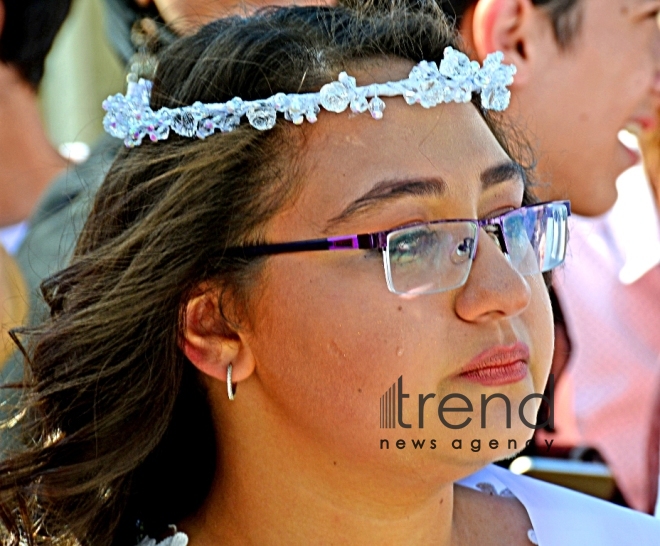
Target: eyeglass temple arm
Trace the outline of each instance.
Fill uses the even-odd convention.
[[[377,249],[381,250],[387,247],[387,232],[378,232],[376,233],[351,235],[309,240],[287,243],[281,243],[240,247],[231,247],[226,250],[226,254],[248,258],[252,257],[306,251],[341,250],[366,249]]]

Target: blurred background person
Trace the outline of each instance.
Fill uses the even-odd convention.
[[[649,470],[655,457],[648,448],[659,417],[656,406],[660,383],[660,219],[653,187],[641,164],[626,171],[617,181],[618,199],[611,211],[597,218],[575,217],[570,224],[571,235],[570,250],[566,264],[555,283],[562,302],[569,334],[573,344],[571,359],[556,393],[556,442],[565,445],[585,445],[595,447],[608,463],[628,504],[639,510],[653,513],[656,497],[657,472]],[[644,161],[656,180],[657,142],[645,136]],[[655,137],[656,131],[649,125],[647,129]]]
[[[656,111],[656,124],[654,129],[642,131],[639,136],[639,143],[643,159],[643,166],[654,201],[654,209],[656,221],[656,226],[660,226],[660,107]],[[652,505],[655,498],[655,515],[660,518],[660,384],[660,380],[655,386],[655,402],[651,416],[652,424],[649,438],[648,463],[651,492],[650,498]],[[660,237],[654,240],[649,240],[650,244],[657,243],[649,249],[651,256],[649,262],[657,277],[660,266]],[[655,332],[660,332],[660,314],[656,312],[654,319]],[[660,348],[657,353],[655,369],[660,368]],[[655,294],[656,302],[659,294]],[[658,481],[653,480],[657,475]]]
[[[5,228],[0,237],[10,248],[12,244],[10,237],[13,231],[7,231],[7,227],[19,224],[28,217],[45,187],[54,177],[65,169],[67,162],[49,140],[41,116],[37,93],[44,74],[45,60],[56,36],[70,9],[71,0],[1,0],[0,5],[0,228]]]
[[[67,161],[50,142],[42,119],[37,94],[44,75],[46,57],[60,28],[70,10],[70,0],[0,0],[0,366],[13,350],[13,344],[7,334],[9,329],[19,325],[25,320],[27,312],[27,289],[17,266],[8,253],[18,244],[22,231],[22,223],[29,215],[47,184],[67,167]]]
[[[27,287],[30,315],[35,321],[43,318],[43,309],[40,305],[41,299],[39,287],[41,281],[62,267],[73,249],[77,235],[85,220],[92,199],[119,147],[109,138],[101,137],[94,145],[87,160],[79,164],[73,165],[50,182],[41,200],[29,220],[25,237],[17,251],[15,257]],[[104,22],[109,44],[123,67],[133,64],[134,71],[143,69],[145,54],[136,55],[136,48],[131,41],[131,29],[136,22],[143,18],[157,18],[158,12],[151,6],[141,8],[131,0],[108,0],[105,5]],[[9,363],[1,373],[11,374],[15,363]],[[98,102],[95,106],[97,122],[103,116]]]
[[[536,153],[541,184],[535,190],[542,200],[564,198],[571,200],[573,211],[584,216],[602,215],[613,206],[617,196],[615,181],[622,172],[637,163],[639,157],[620,142],[618,132],[632,124],[645,125],[654,122],[653,101],[660,96],[660,61],[656,54],[660,46],[660,32],[657,21],[660,4],[659,0],[611,0],[605,10],[600,0],[442,0],[441,4],[448,15],[455,17],[463,37],[476,59],[483,59],[488,53],[498,50],[504,52],[505,60],[516,65],[517,72],[512,89],[512,106],[506,115],[518,126],[523,128]]]
[[[97,141],[87,161],[71,168],[50,184],[41,203],[31,218],[25,239],[18,250],[16,257],[29,290],[31,321],[41,320],[45,309],[38,289],[41,281],[60,269],[67,263],[94,196],[121,144],[105,134]],[[129,67],[129,78],[151,77],[155,66],[150,52],[159,42],[168,43],[176,36],[171,32],[189,32],[209,21],[236,11],[245,11],[259,4],[227,0],[105,0],[105,24],[109,41],[123,65]],[[267,4],[287,4],[287,0],[275,0]],[[98,116],[103,114],[98,105]]]

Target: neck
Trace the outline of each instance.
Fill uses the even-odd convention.
[[[451,480],[436,480],[422,471],[411,482],[411,472],[396,473],[390,464],[350,460],[345,451],[318,438],[306,438],[285,418],[263,408],[240,407],[241,421],[220,419],[218,430],[223,431],[216,479],[202,508],[179,527],[189,535],[191,544],[202,546],[221,544],[317,544],[322,536],[324,543],[360,545],[429,544],[447,546],[454,545],[458,531],[454,521],[454,486]]]
[[[2,153],[0,157],[0,226],[10,225],[24,220],[30,213],[42,191],[50,181],[66,167],[67,163],[50,144],[41,120],[35,91],[21,79],[15,70],[10,66],[0,63],[0,149]]]

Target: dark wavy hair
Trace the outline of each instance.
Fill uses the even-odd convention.
[[[217,288],[217,304],[227,321],[249,321],[249,305],[264,261],[225,256],[226,247],[261,241],[264,225],[295,196],[302,182],[296,167],[305,151],[305,129],[280,120],[272,131],[260,132],[247,125],[201,140],[176,137],[120,152],[100,189],[69,266],[43,283],[42,290],[52,317],[39,327],[19,332],[27,349],[22,401],[14,416],[21,440],[0,464],[0,512],[8,544],[76,544],[102,546],[134,544],[141,532],[156,536],[159,529],[196,511],[207,494],[216,465],[214,430],[204,389],[195,370],[179,348],[185,306],[195,288],[204,282]],[[188,105],[196,101],[223,102],[237,96],[250,100],[268,97],[277,92],[309,92],[336,78],[337,72],[392,58],[411,60],[441,60],[445,46],[456,44],[454,34],[434,1],[407,8],[394,1],[386,11],[366,2],[359,8],[299,7],[269,9],[247,18],[237,17],[216,21],[162,51],[153,89],[152,107]],[[224,306],[226,290],[231,294],[232,308]]]

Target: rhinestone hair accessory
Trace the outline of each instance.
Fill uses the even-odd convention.
[[[236,97],[225,103],[195,103],[190,106],[171,108],[164,107],[154,112],[150,107],[152,82],[142,79],[129,83],[126,95],[118,94],[109,97],[102,103],[106,114],[103,121],[104,129],[113,136],[122,139],[127,147],[139,146],[145,137],[155,141],[168,139],[171,130],[180,136],[203,139],[217,131],[229,132],[238,126],[245,115],[251,127],[262,131],[274,128],[278,113],[282,113],[285,119],[299,125],[305,120],[314,124],[321,109],[340,114],[348,108],[355,114],[369,111],[374,119],[382,119],[385,103],[381,97],[402,96],[408,104],[419,104],[426,108],[449,102],[464,103],[471,101],[473,93],[480,93],[482,108],[498,111],[506,110],[510,100],[510,91],[506,88],[513,82],[516,66],[502,64],[503,54],[498,52],[487,55],[482,67],[457,50],[447,46],[439,66],[434,62],[422,61],[412,69],[406,80],[357,87],[356,80],[345,72],[339,73],[338,80],[326,84],[316,93],[289,94],[279,93],[265,99],[246,101]]]

